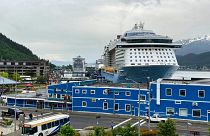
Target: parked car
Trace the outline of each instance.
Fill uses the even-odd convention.
[[[164,122],[168,119],[166,117],[162,116],[161,116],[158,114],[152,114],[154,115],[150,117],[150,121],[153,122]],[[147,120],[149,120],[149,117],[146,117]]]
[[[17,108],[16,109],[14,108],[9,108],[7,109],[9,110],[5,111],[6,110],[2,111],[2,117],[5,116],[15,116],[15,110],[16,112],[16,118],[20,118],[19,117],[20,114],[24,114],[25,113],[21,110]]]

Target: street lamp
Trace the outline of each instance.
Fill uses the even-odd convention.
[[[151,94],[150,89],[150,77],[147,77],[148,83],[147,82],[148,94],[148,120],[149,118],[148,123],[148,128],[150,131],[151,126],[150,128],[150,103],[151,99],[150,94]]]
[[[135,83],[138,84],[139,91],[138,94],[138,136],[140,136],[140,93],[141,95],[140,90],[140,82],[136,82],[136,81],[131,79],[125,78],[126,80],[130,80]]]
[[[17,117],[16,113],[17,115],[16,110],[16,103],[17,91],[16,93],[17,85],[17,69],[16,71],[16,78],[15,91],[15,106],[14,104],[15,110],[15,118],[14,127],[14,131],[16,131],[16,120]]]

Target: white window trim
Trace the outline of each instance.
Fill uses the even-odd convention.
[[[175,114],[175,110],[174,107],[170,107],[166,107],[166,115],[172,115]],[[168,108],[169,108],[173,109],[174,113],[172,114],[168,114],[167,111]]]
[[[131,92],[130,91],[126,91],[125,94],[125,96],[131,96]],[[126,94],[129,93],[129,95]]]
[[[205,98],[205,90],[198,90],[198,98]],[[202,91],[204,92],[204,97],[199,97],[199,92]]]
[[[119,92],[114,92],[114,95],[119,95]]]
[[[103,102],[103,110],[108,110],[108,102]],[[104,103],[107,103],[107,109],[104,109],[105,105],[104,107]]]
[[[79,94],[80,92],[80,90],[79,89],[75,89],[75,94]]]
[[[119,111],[119,107],[119,103],[115,103],[114,105],[114,109],[115,111]],[[117,104],[118,106],[118,110],[115,110],[115,104]]]
[[[182,97],[186,97],[186,89],[179,89],[179,96]],[[185,96],[181,96],[180,93],[181,90],[185,90]]]
[[[192,109],[192,117],[201,118],[201,109]],[[200,116],[193,116],[193,111],[196,111],[194,110],[199,110],[200,112]]]
[[[82,107],[87,107],[87,102],[86,101],[82,101]],[[86,103],[86,106],[83,105],[83,102]]]
[[[131,112],[131,104],[125,104],[125,112]],[[129,105],[130,106],[130,110],[128,111],[126,110],[126,106]]]
[[[175,100],[175,104],[182,104],[182,101],[179,100]],[[179,103],[176,102],[181,102]]]
[[[165,95],[168,96],[172,96],[172,89],[170,88],[165,88]],[[167,89],[170,89],[171,91],[171,95],[167,95]]]
[[[186,108],[179,108],[179,116],[183,117],[187,117],[188,115],[188,109]],[[187,115],[186,116],[180,115],[180,110],[184,110],[182,109],[187,110]]]
[[[82,91],[82,95],[83,94],[87,94],[87,90],[83,89]],[[86,93],[84,93],[84,92],[85,92]]]
[[[91,94],[95,94],[95,90],[91,90]],[[92,93],[92,91],[93,91],[93,92]]]

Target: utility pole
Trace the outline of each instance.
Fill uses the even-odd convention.
[[[17,91],[16,93],[17,85],[17,69],[16,71],[16,78],[15,91],[15,118],[14,127],[14,131],[16,131],[16,122],[17,118],[16,120],[17,116],[16,113],[17,115],[16,110],[16,103]]]
[[[138,136],[140,136],[140,83],[138,83],[139,87],[139,91],[138,98],[139,102],[138,103]]]
[[[147,87],[149,91],[148,94],[148,118],[149,118],[148,122],[148,126],[149,132],[151,128],[150,125],[150,106],[151,98],[150,93],[151,95],[150,88],[150,77],[147,77],[148,81]]]

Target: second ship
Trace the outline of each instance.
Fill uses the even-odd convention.
[[[122,35],[118,35],[116,39],[108,44],[108,46],[105,46],[103,57],[104,61],[104,67],[101,72],[101,76],[106,78],[106,79],[115,82],[113,83],[132,82],[142,82],[144,83],[148,81],[148,76],[152,80],[156,80],[159,78],[167,78],[171,77],[173,73],[177,70],[179,66],[175,54],[174,49],[183,47],[179,44],[173,43],[171,38],[167,36],[158,35],[150,30],[144,30],[144,23],[135,24],[132,30],[127,31]]]

